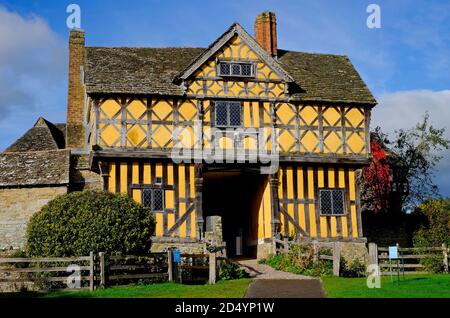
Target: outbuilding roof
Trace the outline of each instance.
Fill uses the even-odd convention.
[[[70,161],[70,150],[52,150],[50,151],[14,152],[10,152],[0,153],[0,187],[44,186],[55,185],[65,185],[69,184]]]

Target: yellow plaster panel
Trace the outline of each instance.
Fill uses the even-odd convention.
[[[127,119],[130,120],[137,119],[135,120],[142,118],[140,117],[146,113],[147,107],[139,100],[134,100],[126,107],[127,113]]]
[[[318,116],[317,109],[318,108],[310,106],[306,106],[300,110],[300,124],[303,125],[317,125],[317,120]]]
[[[116,164],[112,162],[109,165],[109,175],[108,188],[109,192],[114,193],[116,192]]]
[[[364,127],[364,122],[363,124],[364,118],[364,110],[360,108],[353,107],[345,114],[346,120],[346,126],[349,127],[357,127],[361,125],[361,127]]]
[[[323,121],[324,126],[341,126],[340,123],[340,115],[338,111],[333,107],[328,107],[324,110],[323,114],[324,122]]]
[[[119,113],[121,109],[120,105],[113,99],[109,99],[102,103],[100,107],[101,112],[100,113],[100,118],[103,119],[111,119]],[[104,112],[106,116],[103,114]]]
[[[127,192],[127,163],[123,162],[121,163],[120,164],[120,190],[121,194],[126,194]]]

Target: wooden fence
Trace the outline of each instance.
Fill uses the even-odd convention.
[[[153,253],[143,256],[128,256],[108,255],[102,252],[95,254],[91,252],[89,256],[73,257],[20,258],[0,258],[0,283],[14,284],[18,283],[27,284],[34,284],[34,289],[39,288],[36,283],[46,282],[53,284],[51,289],[67,289],[67,282],[74,279],[68,271],[69,265],[77,265],[76,269],[80,271],[79,279],[83,289],[93,290],[99,286],[106,287],[110,285],[120,285],[139,281],[150,282],[157,282],[176,281],[182,283],[202,282],[216,284],[217,258],[216,253],[202,254],[181,254],[179,263],[174,262],[172,251],[160,253]]]
[[[10,283],[14,284],[19,283],[23,286],[27,284],[46,283],[52,283],[59,282],[61,286],[68,286],[67,282],[72,281],[70,275],[74,272],[67,266],[72,265],[77,265],[76,269],[80,271],[79,281],[81,285],[89,285],[86,287],[93,291],[95,283],[95,254],[90,252],[90,256],[72,257],[56,257],[34,258],[0,258],[0,283]]]
[[[297,245],[312,244],[313,252],[313,261],[316,262],[319,260],[325,260],[333,262],[333,275],[339,276],[340,268],[340,259],[341,255],[340,242],[319,242],[314,240],[310,243],[305,243],[290,241],[286,238],[283,240],[277,239],[273,239],[273,244],[275,245],[275,249],[277,253],[288,253],[291,245]],[[332,251],[332,255],[320,254],[320,247],[328,248]],[[307,254],[301,254],[298,256],[307,256]]]
[[[450,249],[444,244],[440,247],[409,248],[400,247],[397,243],[397,247],[399,254],[399,258],[394,260],[389,261],[388,247],[379,247],[374,243],[369,243],[369,262],[372,264],[378,264],[382,275],[388,275],[398,271],[399,270],[405,274],[420,274],[427,273],[425,266],[421,264],[421,260],[431,257],[438,259],[441,258],[443,267],[445,272],[449,273],[449,259]]]

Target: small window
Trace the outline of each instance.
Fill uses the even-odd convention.
[[[218,68],[220,77],[221,76],[228,76],[249,77],[254,77],[254,66],[252,63],[232,62],[227,62],[221,61],[223,62],[219,62],[219,68]]]
[[[343,215],[345,210],[344,208],[345,204],[344,195],[344,190],[340,189],[319,189],[320,203],[320,213],[326,215]]]
[[[160,212],[164,210],[164,190],[162,189],[150,188],[144,188],[146,189],[142,189],[142,204],[147,207],[149,207],[152,212]]]
[[[219,127],[238,127],[242,126],[242,107],[240,102],[235,102],[221,101],[215,103],[215,125]]]

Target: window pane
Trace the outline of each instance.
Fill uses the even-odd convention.
[[[343,191],[341,190],[333,190],[332,194],[333,198],[333,214],[344,214],[344,198]]]
[[[227,107],[226,103],[222,102],[219,102],[215,103],[215,121],[217,126],[226,126],[228,125],[227,120]]]
[[[320,190],[320,210],[321,214],[332,214],[332,195],[330,190]]]
[[[241,124],[241,105],[240,103],[232,102],[234,103],[229,103],[229,107],[230,121],[229,125],[232,126],[240,126]]]
[[[242,71],[242,75],[245,76],[249,76],[253,75],[251,73],[251,64],[242,64],[241,67]]]
[[[220,65],[220,74],[223,75],[230,75],[230,65],[229,63],[221,62]]]
[[[232,75],[241,75],[241,69],[240,64],[232,64]]]
[[[151,204],[152,190],[150,189],[143,189],[141,195],[142,193],[142,204],[146,207],[151,208]]]
[[[163,191],[162,189],[153,189],[153,206],[152,210],[155,211],[162,211],[164,210],[164,206]]]

